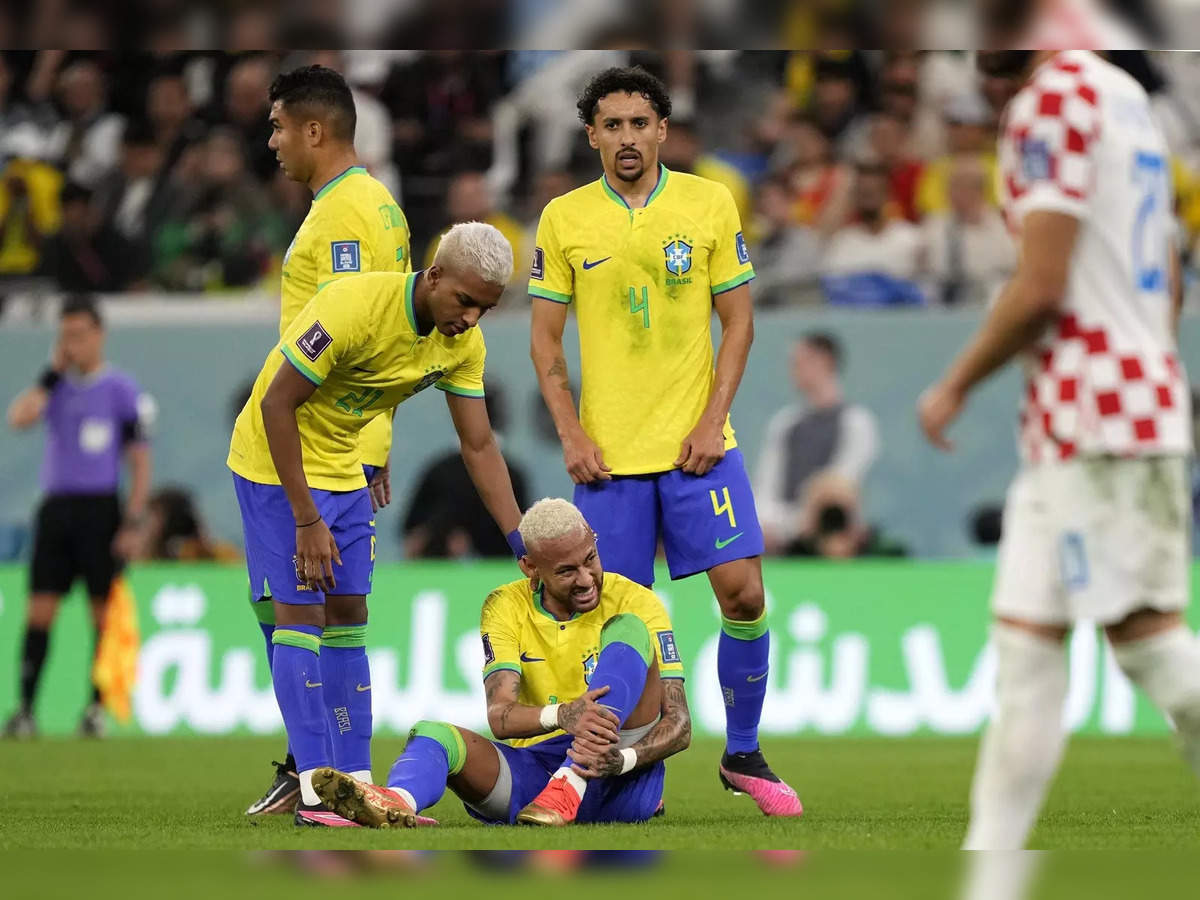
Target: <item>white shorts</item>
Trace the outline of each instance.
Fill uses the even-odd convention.
[[[1143,607],[1166,611],[1186,609],[1189,597],[1190,517],[1188,459],[1178,456],[1137,458],[1096,457],[1022,468],[1007,494],[992,602],[993,614],[1035,623],[1067,625],[1083,619],[1113,625]]]

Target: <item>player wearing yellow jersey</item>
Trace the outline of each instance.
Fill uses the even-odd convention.
[[[512,271],[511,247],[497,230],[483,223],[458,224],[442,239],[433,267],[418,273],[369,273],[328,285],[301,311],[266,361],[234,428],[228,459],[243,520],[247,561],[252,588],[274,599],[272,677],[301,786],[296,824],[330,824],[312,790],[311,771],[331,762],[370,779],[370,674],[363,644],[375,544],[373,510],[357,452],[358,433],[370,421],[432,385],[444,391],[467,470],[486,508],[514,545],[520,515],[504,461],[493,436],[483,400],[484,341],[476,326],[481,316],[497,304]]]
[[[758,726],[765,694],[769,643],[760,560],[763,541],[745,468],[728,416],[754,334],[749,285],[753,272],[733,200],[725,186],[688,174],[669,171],[658,162],[659,146],[666,138],[670,99],[660,80],[639,68],[615,68],[594,77],[577,104],[592,147],[599,151],[604,174],[596,181],[552,200],[540,216],[529,288],[532,299],[532,356],[543,394],[562,441],[567,469],[576,483],[575,501],[599,537],[606,568],[647,586],[653,582],[653,560],[661,536],[672,579],[706,571],[723,614],[717,669],[727,711],[726,750],[718,770],[725,787],[750,794],[767,815],[801,815],[796,793],[771,772],[758,745]],[[570,392],[562,338],[569,303],[577,307],[582,375],[581,410],[577,416]],[[722,337],[714,371],[710,325],[714,307],[721,322]]]
[[[410,272],[409,235],[406,219],[386,187],[360,166],[354,148],[356,112],[352,93],[340,73],[322,66],[307,66],[278,76],[269,91],[271,135],[269,142],[288,178],[306,184],[314,194],[311,207],[285,254],[282,267],[280,337],[317,291],[334,280],[370,271]],[[385,506],[390,500],[389,454],[391,438],[391,415],[374,418],[359,434],[358,449],[374,507]],[[290,748],[284,763],[275,763],[276,776],[264,795],[247,809],[247,814],[291,813],[301,792]],[[258,594],[263,585],[253,585],[250,598],[265,639],[269,666],[273,652],[274,612],[270,597]],[[360,657],[366,630],[359,629],[341,637],[345,645],[329,655]]]
[[[652,818],[661,808],[666,758],[689,746],[691,727],[680,659],[667,613],[653,592],[601,567],[594,534],[577,508],[564,499],[544,499],[533,506],[522,519],[519,530],[528,550],[520,565],[527,578],[496,588],[484,603],[481,619],[488,721],[496,742],[448,723],[422,721],[413,728],[404,751],[390,770],[387,787],[376,787],[332,768],[318,771],[313,779],[320,796],[338,813],[361,824],[377,827],[426,825],[417,813],[436,804],[447,786],[461,798],[472,816],[489,823],[566,824],[570,822],[637,822]]]

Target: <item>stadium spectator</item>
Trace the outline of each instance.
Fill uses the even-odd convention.
[[[906,138],[902,151],[904,156],[918,160],[928,160],[941,153],[944,140],[942,125],[936,112],[922,102],[920,91],[922,52],[897,51],[887,53],[880,73],[879,84],[879,103],[882,111],[898,119],[902,124]]]
[[[401,535],[405,558],[512,557],[512,552],[505,537],[494,524],[471,482],[460,452],[456,448],[430,462],[421,473],[402,526]],[[503,447],[503,434],[508,422],[506,395],[500,386],[490,383],[486,386],[485,405],[498,443]],[[527,472],[507,453],[505,459],[517,504],[523,510],[527,508],[529,497]]]
[[[750,286],[758,307],[771,307],[809,299],[815,292],[804,295],[802,291],[816,287],[820,248],[815,232],[810,228],[796,224],[793,218],[793,203],[786,178],[776,177],[764,181],[757,190],[756,242],[753,255],[756,277]]]
[[[268,90],[275,71],[269,57],[256,54],[241,58],[230,68],[225,85],[224,120],[238,132],[243,143],[242,151],[249,172],[260,181],[267,181],[279,168],[274,152],[267,146],[270,136]]]
[[[7,411],[10,428],[25,430],[44,420],[48,431],[41,479],[45,498],[38,511],[20,678],[20,704],[3,731],[8,737],[32,737],[36,732],[33,704],[48,648],[49,634],[61,600],[78,578],[84,580],[96,632],[102,629],[110,589],[122,562],[132,553],[135,529],[141,524],[148,494],[151,462],[146,436],[151,405],[130,376],[106,365],[104,358],[104,328],[95,302],[84,295],[67,300],[62,309],[59,333],[50,363],[35,384],[16,397]],[[84,736],[100,736],[105,726],[98,689],[94,690],[79,726]],[[130,465],[131,486],[123,515],[118,494],[122,458]]]
[[[924,292],[917,281],[922,269],[921,231],[917,226],[901,219],[888,219],[886,212],[890,187],[887,170],[878,163],[864,162],[857,165],[853,196],[855,220],[839,229],[832,237],[824,254],[822,267],[823,287],[828,301],[835,305],[864,306],[919,305],[925,302]]]
[[[58,170],[38,157],[45,148],[36,128],[27,122],[0,137],[0,151],[6,159],[0,174],[0,276],[25,276],[37,271],[45,242],[59,229],[61,222],[60,193],[62,177]]]
[[[853,180],[852,170],[835,158],[833,144],[812,117],[798,115],[793,118],[786,130],[785,155],[788,167],[788,175],[795,200],[794,217],[799,224],[811,226],[823,236],[829,235],[845,222],[849,210]]]
[[[68,182],[61,193],[62,221],[60,231],[45,242],[40,267],[40,274],[53,279],[59,289],[69,292],[108,292],[120,290],[128,283],[126,244],[112,226],[102,218],[91,202],[92,194],[86,187]]]
[[[888,212],[893,217],[897,216],[916,223],[920,217],[917,207],[917,191],[923,170],[923,163],[908,157],[906,150],[906,132],[904,122],[893,113],[879,112],[871,118],[869,126],[869,142],[871,155],[887,170],[889,181],[890,208]]]
[[[854,54],[824,53],[819,56],[814,66],[811,99],[807,108],[820,131],[837,146],[841,146],[844,139],[850,139],[856,131],[856,123],[865,103],[863,72],[859,58]]]
[[[949,99],[944,110],[946,152],[928,163],[923,170],[917,189],[916,205],[920,216],[947,211],[950,205],[949,188],[949,173],[956,159],[964,155],[975,156],[986,169],[986,198],[988,205],[995,207],[997,202],[995,193],[996,159],[994,150],[993,117],[983,98],[972,91]]]
[[[843,362],[840,342],[831,334],[815,331],[796,341],[791,354],[791,380],[804,399],[802,403],[784,408],[770,420],[756,471],[755,494],[768,553],[783,553],[804,532],[809,484],[819,472],[833,472],[860,488],[879,452],[879,438],[875,417],[867,408],[846,403],[839,373]]]
[[[138,530],[131,559],[166,561],[237,561],[242,556],[234,545],[209,537],[201,519],[192,494],[185,488],[175,484],[157,489],[149,498],[143,526]]]
[[[169,172],[178,163],[186,148],[202,140],[204,135],[204,128],[198,117],[184,78],[182,67],[171,67],[163,70],[154,75],[147,87],[145,115],[153,130],[155,141],[163,158],[163,168]]]
[[[922,227],[929,274],[935,281],[943,304],[979,303],[988,300],[1013,271],[1016,264],[1016,248],[997,209],[988,203],[988,171],[984,162],[974,155],[961,155],[953,161],[949,177],[950,211],[928,217]]]
[[[785,551],[788,555],[803,556],[816,556],[827,559],[849,559],[868,556],[907,556],[906,548],[884,536],[879,530],[864,521],[860,507],[859,490],[855,483],[838,472],[826,470],[814,476],[807,492],[800,533]]]
[[[741,221],[748,222],[751,217],[751,190],[746,178],[733,166],[713,154],[705,152],[693,121],[686,119],[679,119],[673,116],[669,123],[666,140],[660,148],[660,161],[670,169],[690,173],[719,183],[728,188],[734,200]]]
[[[94,58],[87,56],[76,59],[63,69],[58,79],[58,99],[66,118],[55,125],[49,135],[47,158],[56,162],[68,178],[87,187],[94,187],[103,175],[118,163],[123,118],[107,110],[107,93],[104,73]]]
[[[525,231],[517,220],[495,206],[485,174],[478,171],[466,171],[454,175],[449,183],[446,202],[446,211],[449,220],[442,232],[428,244],[424,257],[424,265],[427,269],[432,263],[440,239],[453,224],[473,221],[485,222],[499,230],[512,247],[515,260],[526,261],[531,257],[533,247],[524,245]],[[514,266],[513,276],[515,280],[524,280],[528,273],[520,266]]]

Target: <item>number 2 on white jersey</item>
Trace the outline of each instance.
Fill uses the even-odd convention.
[[[1134,225],[1132,241],[1135,287],[1139,292],[1160,293],[1166,291],[1166,235],[1163,224],[1166,216],[1170,214],[1166,161],[1162,155],[1138,150],[1135,154],[1132,175],[1134,185],[1142,194]]]

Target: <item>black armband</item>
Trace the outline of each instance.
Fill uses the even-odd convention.
[[[62,374],[53,368],[48,366],[40,375],[37,382],[39,386],[48,391],[52,391],[62,378]]]

